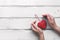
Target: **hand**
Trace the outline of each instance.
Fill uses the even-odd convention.
[[[44,37],[43,30],[35,25],[36,21],[35,20],[32,24],[32,30],[37,33],[38,33],[39,37],[39,40],[44,40]]]
[[[54,17],[49,14],[44,14],[43,17],[47,17],[48,22],[49,24],[52,28],[56,28],[56,23]]]
[[[32,30],[40,35],[43,34],[43,30],[40,28],[36,26],[36,22],[35,20],[32,24]]]

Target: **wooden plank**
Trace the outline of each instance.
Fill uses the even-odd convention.
[[[53,15],[55,17],[60,17],[60,7],[0,7],[0,17],[34,17],[35,13],[36,14],[40,17],[42,17],[42,14],[47,14],[45,13]]]
[[[0,5],[60,5],[60,0],[0,0]]]
[[[0,40],[38,40],[38,36],[31,30],[0,30]],[[53,31],[51,30],[45,30],[44,33],[45,40],[56,40],[56,39],[60,40],[60,36]]]
[[[37,20],[38,21],[36,18],[0,18],[0,29],[31,29],[31,24],[34,20]],[[60,26],[60,22],[59,21],[60,21],[60,18],[55,18],[56,20],[57,25],[59,25]],[[49,25],[47,25],[47,28],[46,29],[52,29],[49,27]],[[41,18],[40,18],[41,19]],[[48,24],[48,23],[47,23]]]
[[[0,40],[33,40],[31,39],[36,40],[38,39],[36,35],[34,35],[32,31],[25,30],[27,31],[23,30],[0,30]]]
[[[46,30],[48,31],[44,31],[44,34],[45,40],[60,40],[60,35],[59,37],[60,34],[57,34],[55,31],[51,30]]]

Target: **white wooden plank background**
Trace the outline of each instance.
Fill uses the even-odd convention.
[[[0,29],[31,29],[31,23],[36,20],[39,21],[35,18],[1,18],[0,21]],[[60,27],[60,21],[59,23],[60,19],[60,18],[55,18],[57,25],[59,25]],[[46,29],[51,29],[49,25],[48,24]],[[40,19],[41,19],[41,18],[40,17]]]
[[[0,0],[0,5],[60,5],[60,0]]]
[[[34,34],[34,33],[31,29],[31,21],[32,23],[35,19],[36,21],[36,18],[34,18],[34,14],[37,14],[40,18],[41,19],[42,18],[42,14],[47,13],[53,15],[56,21],[57,25],[59,25],[60,27],[60,21],[59,23],[60,19],[60,0],[0,0],[0,40],[39,40],[38,36]],[[46,31],[45,29],[44,32],[45,40],[60,40],[60,36],[53,31],[52,30],[49,26],[48,24]],[[47,29],[48,29],[48,30],[47,31]]]
[[[0,17],[34,17],[35,13],[36,14],[40,17],[43,15],[41,14],[47,13],[53,15],[55,17],[60,17],[60,7],[0,7]]]
[[[38,36],[34,33],[33,32],[32,30],[0,30],[0,40],[38,40]],[[45,40],[60,40],[60,36],[53,31],[51,30],[45,30],[44,32]]]

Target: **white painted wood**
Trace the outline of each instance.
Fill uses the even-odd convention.
[[[60,0],[0,0],[0,5],[60,5]]]
[[[23,30],[0,30],[0,40],[37,40],[39,38],[35,35],[34,35],[32,31],[26,30],[27,31]]]
[[[60,34],[57,34],[55,31],[49,30],[45,31],[44,30],[44,34],[45,40],[60,40]]]
[[[59,25],[60,27],[60,21],[59,23],[60,19],[59,16],[60,18],[60,6],[59,8],[60,4],[60,0],[0,0],[0,40],[38,40],[38,36],[33,33],[31,29],[31,22],[37,19],[34,18],[34,14],[36,14],[40,17],[41,17],[43,13],[48,13],[54,16],[56,20],[57,25]],[[44,34],[45,40],[60,40],[60,36],[53,31],[51,30],[44,30]],[[47,29],[51,29],[48,24]],[[52,7],[51,8],[51,6],[52,6]],[[55,8],[55,6],[56,6],[56,7]],[[56,19],[56,17],[57,17],[57,18]],[[2,29],[2,30],[1,31],[1,29]],[[27,31],[27,29],[28,29],[28,30]]]
[[[31,23],[36,20],[39,21],[37,19],[33,18],[1,18],[0,21],[0,29],[31,29]],[[60,21],[59,23],[60,19],[60,18],[55,18],[56,20],[57,25],[59,25],[60,27]],[[52,29],[48,26],[50,25],[47,25],[47,29]],[[40,17],[40,19],[41,19],[41,18]]]
[[[38,40],[39,38],[38,37],[33,31],[29,30],[0,30],[0,40]],[[60,40],[60,36],[53,31],[51,30],[45,30],[44,33],[45,40],[56,40],[56,39]]]
[[[40,17],[43,15],[41,14],[47,14],[45,13],[50,14],[55,17],[60,17],[60,7],[0,7],[0,17],[34,17],[35,13],[36,14]]]

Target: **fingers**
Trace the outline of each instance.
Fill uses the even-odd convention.
[[[36,30],[37,28],[37,26],[36,25],[32,23],[32,28],[33,26]]]
[[[49,16],[48,14],[44,14],[41,16],[46,17],[47,17],[48,20]]]
[[[43,30],[42,29],[38,27],[33,23],[32,22],[32,27],[35,29],[41,31],[39,30]]]
[[[42,29],[37,27],[35,24],[32,24],[32,30],[36,32],[42,32]]]
[[[35,24],[36,23],[36,19],[35,21],[31,24]]]
[[[35,26],[36,21],[35,20],[32,24],[32,28],[33,26],[36,30],[36,24]]]
[[[35,23],[37,22],[35,20],[32,24],[32,28],[33,26],[35,29],[39,29],[38,28]]]
[[[52,22],[54,21],[54,17],[50,15],[49,16],[49,20],[47,21]]]
[[[50,14],[49,16],[52,21],[53,17],[52,14],[51,16]]]
[[[48,17],[48,14],[43,14],[42,16],[44,17]]]
[[[42,15],[43,17],[46,16],[48,20],[48,21],[52,21],[53,18],[54,17],[49,14],[44,14]]]
[[[37,29],[35,24],[36,22],[35,20],[32,24],[32,30],[36,32],[37,32]]]
[[[32,30],[36,32],[38,31],[32,26]]]
[[[51,21],[49,15],[47,18],[49,22]]]
[[[35,25],[36,21],[35,20],[32,24],[32,29],[33,31],[38,33],[39,34],[43,33],[43,30]]]

